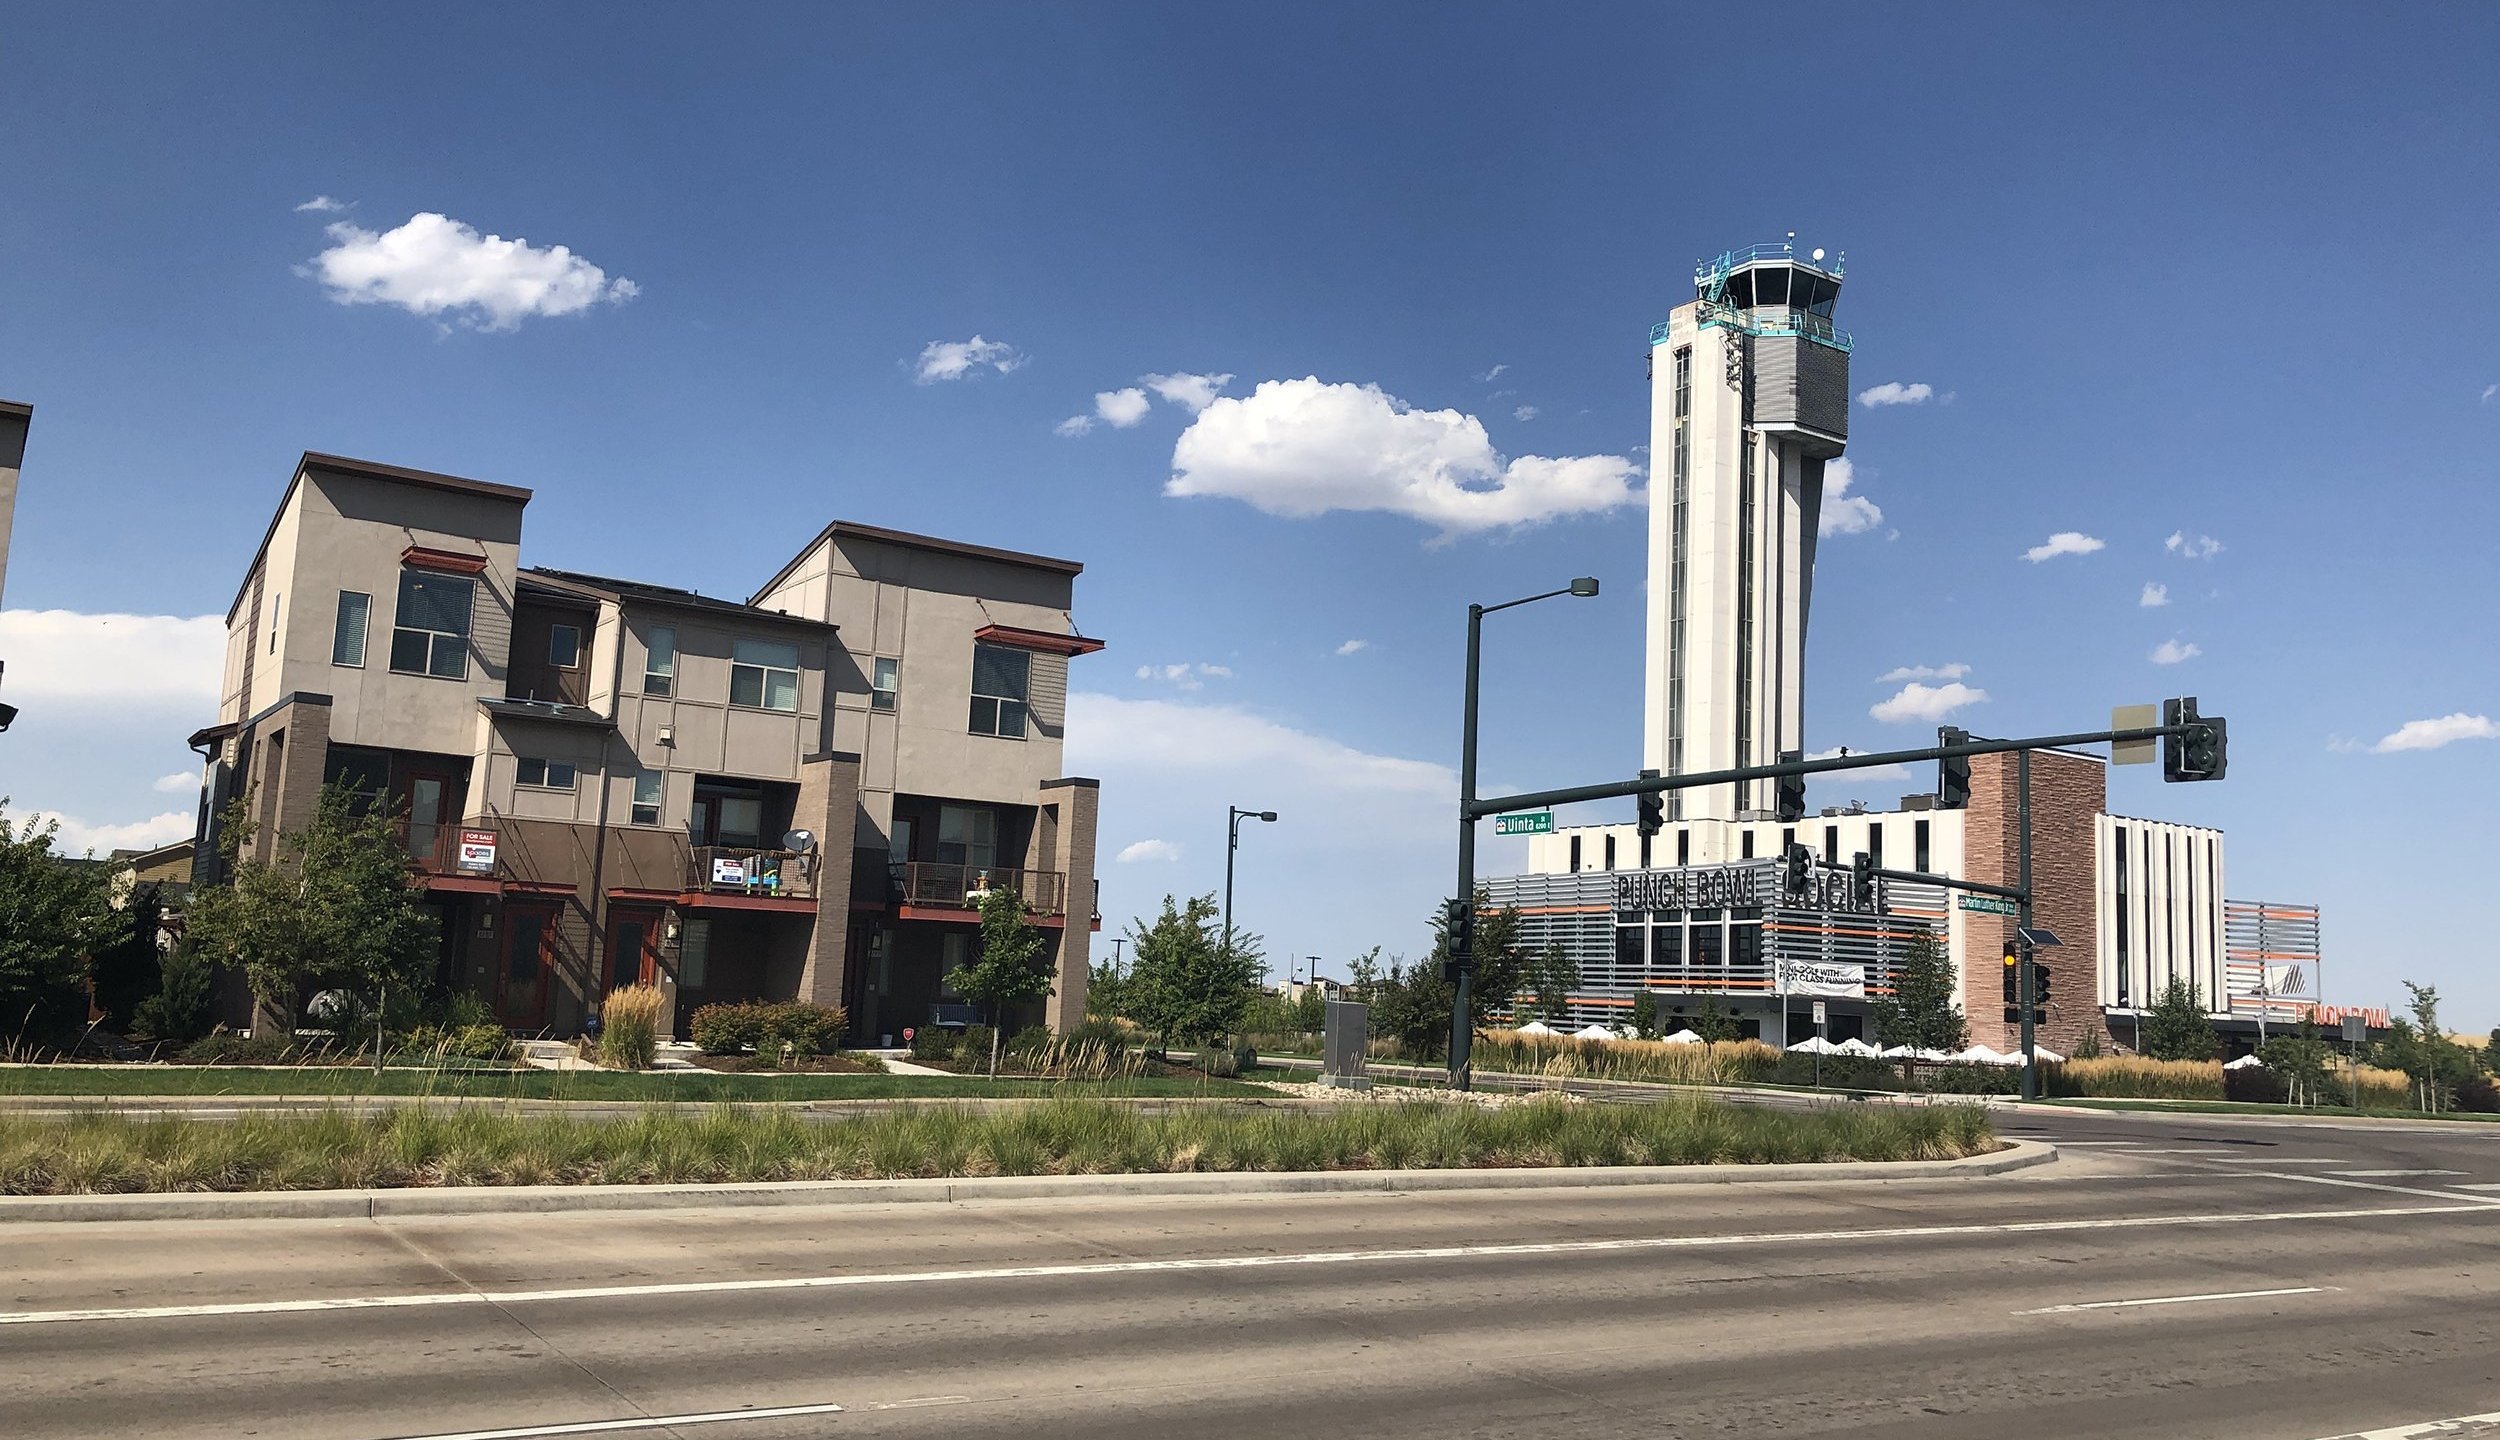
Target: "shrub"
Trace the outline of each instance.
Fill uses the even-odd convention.
[[[271,1065],[295,1063],[307,1057],[305,1052],[292,1038],[273,1035],[249,1037],[227,1033],[202,1038],[183,1048],[179,1056],[184,1063],[199,1064]]]
[[[1004,1045],[1004,1054],[1021,1059],[1038,1055],[1047,1050],[1056,1038],[1047,1027],[1035,1025],[1027,1027],[1015,1033]]]
[[[2463,1112],[2484,1113],[2500,1113],[2500,1089],[2488,1075],[2476,1075],[2462,1081],[2455,1087],[2454,1104],[2456,1109]]]
[[[1198,1055],[1197,1066],[1209,1077],[1226,1079],[1239,1077],[1242,1069],[1236,1052],[1228,1044],[1207,1047]]]
[[[134,1012],[135,1027],[143,1033],[159,1041],[185,1043],[199,1039],[211,1028],[214,967],[192,947],[183,944],[162,959],[156,992],[140,1002]]]
[[[962,1064],[986,1070],[991,1059],[997,1032],[990,1026],[975,1024],[964,1027],[956,1048],[956,1059]]]
[[[911,1040],[910,1053],[915,1060],[936,1062],[952,1060],[958,1052],[960,1038],[957,1032],[931,1025],[917,1028]]]
[[[1917,1067],[1917,1082],[1920,1089],[1936,1093],[1988,1095],[2019,1093],[2021,1067],[1956,1064]],[[2053,1067],[2042,1066],[2043,1074]]]
[[[1763,1079],[1779,1084],[1813,1085],[1819,1072],[1821,1084],[1827,1088],[1897,1091],[1906,1088],[1900,1066],[1896,1063],[1854,1055],[1827,1055],[1822,1057],[1819,1071],[1811,1054],[1784,1054]]]
[[[1660,1041],[1584,1041],[1565,1036],[1524,1035],[1512,1030],[1494,1030],[1478,1037],[1470,1057],[1475,1068],[1519,1073],[1584,1075],[1600,1079],[1681,1084],[1726,1084],[1755,1082],[1770,1077],[1782,1062],[1783,1051],[1756,1040],[1740,1040],[1706,1044],[1670,1044]]]
[[[2290,1096],[2286,1076],[2261,1065],[2223,1070],[2224,1098],[2235,1103],[2286,1104]]]
[[[664,1000],[658,988],[645,983],[610,991],[602,1003],[598,1056],[600,1064],[619,1069],[638,1070],[650,1068],[656,1056],[657,1027]]]
[[[768,1047],[775,1059],[786,1053],[793,1059],[838,1052],[846,1032],[847,1016],[843,1008],[789,1000],[755,1007],[761,1012],[759,1053]]]
[[[717,1003],[698,1008],[689,1019],[689,1032],[699,1051],[708,1056],[738,1055],[759,1045],[763,1036],[763,1007],[745,1003]]]
[[[2059,1065],[2044,1067],[2046,1094],[2071,1097],[2218,1100],[2225,1098],[2224,1072],[2218,1060],[2161,1060],[2130,1056],[2095,1059],[2071,1059]]]

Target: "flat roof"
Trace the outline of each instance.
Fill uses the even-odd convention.
[[[535,581],[545,590],[587,599],[663,606],[707,612],[733,614],[743,618],[780,622],[829,631],[839,628],[832,623],[738,601],[702,595],[694,590],[543,567],[524,567],[519,574],[526,581]]]
[[[855,538],[894,546],[1037,569],[1073,576],[1083,573],[1082,562],[934,537],[850,521],[836,520],[829,523],[753,594],[760,596],[781,583],[801,561],[819,545],[836,538]]]
[[[512,502],[525,506],[533,494],[528,489],[308,450],[302,453],[272,514],[225,617],[230,626],[248,591],[252,575],[264,559],[268,543],[305,473],[314,470]]]
[[[34,409],[31,404],[0,399],[0,414],[16,418],[31,418]]]

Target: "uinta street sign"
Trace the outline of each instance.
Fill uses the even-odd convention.
[[[1551,833],[1554,828],[1552,811],[1541,811],[1499,816],[1496,820],[1496,835],[1526,835]]]

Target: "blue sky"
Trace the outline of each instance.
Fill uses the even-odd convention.
[[[215,630],[237,578],[298,451],[324,449],[534,487],[528,558],[743,594],[833,515],[1083,558],[1078,622],[1111,648],[1079,663],[1072,766],[1105,779],[1107,912],[1221,884],[1226,802],[1285,811],[1243,844],[1240,915],[1280,956],[1418,950],[1446,872],[1462,607],[1599,574],[1606,595],[1499,616],[1488,637],[1490,784],[1570,784],[1638,767],[1646,328],[1686,297],[1697,257],[1784,234],[1848,252],[1856,388],[1927,386],[1924,401],[1856,409],[1851,490],[1882,513],[1824,544],[1809,664],[1812,744],[1916,744],[1934,719],[1877,720],[1896,668],[1968,666],[1959,721],[1996,734],[2091,727],[2116,703],[2194,692],[2233,722],[2231,780],[2193,788],[2119,771],[2113,809],[2228,826],[2231,893],[2326,905],[2329,999],[2393,1001],[2399,976],[2437,981],[2458,1024],[2500,1020],[2495,942],[2462,920],[2499,790],[2499,252],[2499,11],[2275,6],[2262,27],[2226,8],[1782,7],[1748,36],[1721,11],[1647,6],[878,7],[454,9],[419,17],[338,7],[10,7],[0,149],[0,395],[36,404],[0,633],[21,724],[0,743],[0,791],[105,843],[188,811],[186,732],[212,717]],[[1302,485],[1287,494],[1250,442],[1282,435]],[[1895,779],[1817,786],[1818,803],[1918,788]],[[2101,547],[2026,561],[2061,531]],[[1457,486],[1405,485],[1428,460]]]

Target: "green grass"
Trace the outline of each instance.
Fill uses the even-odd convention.
[[[998,1080],[882,1074],[750,1074],[584,1071],[472,1071],[368,1070],[343,1067],[238,1068],[46,1065],[0,1069],[0,1096],[156,1097],[165,1096],[296,1096],[317,1097],[416,1096],[606,1101],[749,1102],[848,1099],[986,1098],[1051,1094],[1172,1098],[1200,1095],[1251,1095],[1271,1093],[1242,1082],[1188,1078],[1146,1078],[1093,1082],[1003,1078]]]
[[[1046,1174],[1734,1163],[1955,1158],[1996,1148],[1985,1112],[1964,1106],[1747,1110],[1693,1098],[1648,1106],[1596,1106],[1550,1099],[1493,1109],[1444,1101],[1353,1105],[1325,1111],[1202,1109],[1156,1114],[1101,1100],[1068,1099],[995,1114],[949,1105],[913,1105],[817,1124],[783,1109],[656,1107],[629,1119],[600,1120],[486,1107],[412,1105],[379,1111],[249,1116],[221,1123],[83,1112],[64,1116],[0,1115],[0,1194],[50,1194],[572,1183],[664,1183]]]
[[[2500,1114],[2446,1111],[2436,1113],[2413,1109],[2372,1107],[2358,1110],[2347,1107],[2208,1101],[2166,1101],[2088,1098],[2057,1098],[2041,1102],[2066,1107],[2168,1114],[2175,1113],[2303,1115],[2331,1118],[2372,1118],[2451,1121],[2470,1123],[2500,1123]]]

